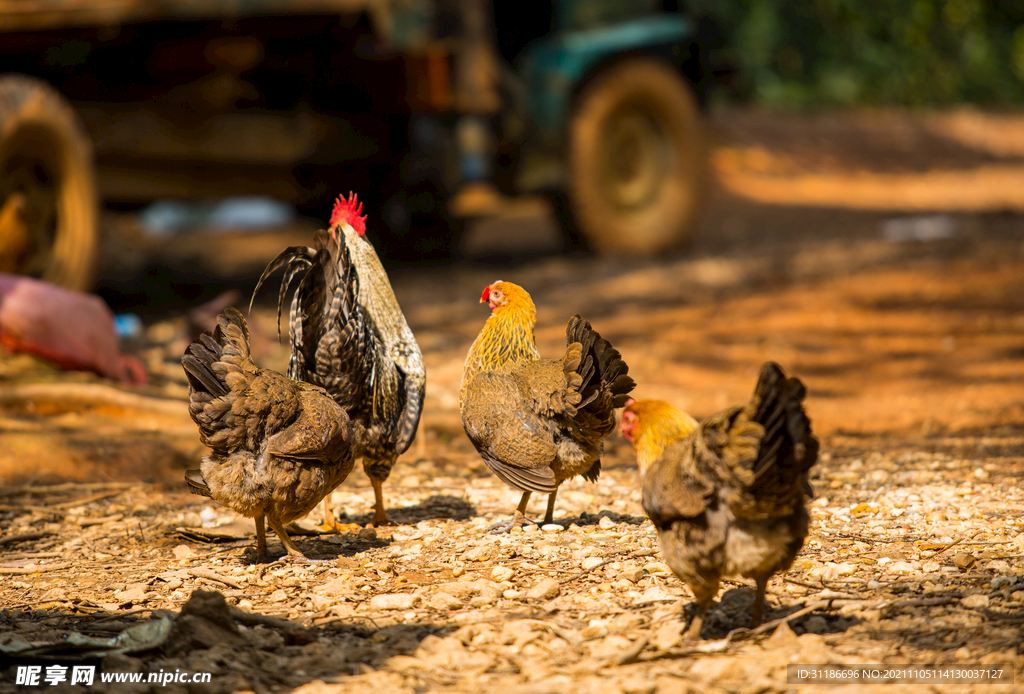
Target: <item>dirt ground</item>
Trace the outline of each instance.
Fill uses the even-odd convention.
[[[559,254],[553,218],[538,201],[519,202],[470,232],[466,260],[444,268],[400,268],[391,274],[396,293],[424,351],[429,381],[420,435],[384,487],[396,527],[298,537],[300,548],[325,563],[254,565],[252,523],[185,491],[181,475],[203,452],[183,403],[185,387],[178,360],[192,328],[205,320],[186,309],[232,286],[248,292],[264,263],[285,245],[305,242],[311,230],[302,225],[257,237],[196,235],[160,241],[141,238],[130,217],[109,215],[105,298],[141,315],[147,328],[133,347],[153,371],[149,388],[129,392],[87,374],[59,374],[24,356],[0,361],[0,366],[0,657],[0,691],[32,691],[15,685],[17,665],[97,665],[101,673],[212,673],[208,684],[95,683],[96,691],[280,692],[529,692],[650,694],[809,691],[816,685],[787,683],[787,663],[984,666],[1013,672],[1016,684],[925,683],[854,686],[851,691],[1024,692],[1024,120],[1024,116],[966,111],[942,114],[871,112],[805,115],[726,111],[712,115],[709,211],[688,249],[655,261]],[[749,397],[760,363],[773,358],[808,385],[807,407],[824,452],[813,474],[812,531],[795,567],[769,584],[771,629],[747,632],[753,589],[739,582],[724,585],[697,647],[679,640],[693,598],[661,561],[653,528],[643,515],[632,450],[618,435],[609,440],[600,481],[564,484],[554,511],[557,527],[490,537],[485,528],[511,514],[519,495],[491,476],[463,433],[457,410],[463,357],[488,313],[477,302],[482,287],[499,277],[525,286],[539,307],[538,342],[542,355],[557,355],[569,315],[579,311],[620,349],[638,383],[636,396],[665,398],[701,417]],[[252,310],[255,349],[262,366],[284,369],[287,355],[275,339],[272,289]],[[368,524],[374,494],[359,468],[331,497],[337,514],[356,525]],[[81,691],[82,684],[43,684],[47,691]],[[159,285],[174,291],[149,301],[142,293]],[[296,531],[312,532],[315,512]]]

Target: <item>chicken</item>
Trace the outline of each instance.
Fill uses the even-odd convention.
[[[485,288],[480,302],[488,302],[492,312],[468,353],[460,391],[460,407],[464,429],[489,468],[499,479],[524,493],[510,523],[493,526],[492,532],[503,532],[530,522],[524,516],[532,492],[549,493],[545,522],[551,523],[558,486],[564,481],[579,475],[593,482],[598,478],[604,438],[615,430],[614,409],[623,406],[635,384],[618,351],[577,314],[566,325],[567,352],[559,359],[540,359],[534,337],[537,310],[527,291],[511,282],[498,281]]]
[[[808,533],[808,517],[804,497],[811,492],[806,475],[816,459],[819,447],[802,404],[806,388],[797,378],[788,378],[777,364],[769,362],[763,366],[751,402],[712,415],[700,425],[682,411],[660,400],[629,401],[623,413],[621,432],[633,443],[642,480],[642,505],[657,530],[663,556],[676,575],[688,585],[697,599],[697,610],[685,637],[698,640],[706,613],[724,577],[737,576],[755,579],[757,588],[752,618],[753,627],[760,624],[767,582],[773,574],[790,568]]]
[[[267,266],[257,285],[256,292],[268,276],[282,267],[286,272],[279,291],[278,316],[295,279],[302,275],[292,299],[289,320],[291,352],[288,376],[323,387],[349,415],[353,430],[356,457],[361,457],[375,494],[374,526],[392,524],[387,516],[382,487],[398,457],[408,449],[416,434],[424,400],[426,374],[421,350],[399,306],[387,276],[372,245],[365,239],[365,217],[355,195],[338,198],[327,230],[315,233],[313,248],[295,246],[284,250]],[[323,523],[326,529],[338,529],[326,498]]]
[[[263,518],[280,538],[290,558],[301,561],[306,559],[284,531],[285,524],[308,513],[350,473],[355,460],[347,414],[322,388],[289,379],[279,373],[258,368],[250,357],[248,328],[239,310],[230,307],[219,316],[214,332],[206,332],[190,344],[181,360],[189,383],[189,413],[198,426],[201,441],[212,450],[197,469],[188,470],[184,476],[191,492],[206,496],[256,521],[258,562],[269,561]]]

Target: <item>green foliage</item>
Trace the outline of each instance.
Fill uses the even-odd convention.
[[[765,104],[780,106],[875,104],[924,105],[969,102],[984,104],[1024,104],[1024,0],[698,0],[684,4],[691,13],[709,15],[721,23],[752,97]]]

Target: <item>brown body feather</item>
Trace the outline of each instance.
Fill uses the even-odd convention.
[[[712,416],[688,432],[676,427],[676,435],[664,436],[660,422],[678,416],[679,411],[660,401],[637,401],[627,406],[622,427],[637,449],[643,480],[642,505],[657,529],[665,561],[690,588],[698,600],[697,613],[687,635],[698,638],[704,614],[716,594],[722,577],[737,576],[756,579],[758,590],[754,611],[754,625],[760,621],[765,587],[772,574],[789,569],[808,533],[808,516],[804,502],[808,471],[817,459],[818,443],[802,405],[806,390],[798,379],[786,377],[777,363],[764,364],[752,400],[745,406],[731,408]]]
[[[525,493],[511,524],[521,522],[531,492],[550,494],[545,520],[551,522],[557,487],[565,480],[580,475],[593,482],[599,475],[603,441],[615,428],[614,408],[623,406],[634,384],[619,353],[578,315],[572,317],[566,327],[566,352],[560,359],[541,359],[534,340],[536,308],[524,289],[507,282],[496,282],[487,289],[501,297],[467,355],[460,395],[460,406],[465,430],[490,469],[505,483]]]
[[[351,472],[354,460],[348,416],[323,389],[257,367],[250,357],[247,327],[241,313],[232,308],[219,315],[216,331],[204,333],[188,347],[181,361],[189,382],[189,413],[199,428],[200,440],[212,450],[203,460],[199,470],[187,470],[186,481],[193,492],[202,494],[256,521],[259,561],[268,560],[263,523],[265,518],[279,536],[291,556],[302,557],[283,529],[283,525],[306,514]]]

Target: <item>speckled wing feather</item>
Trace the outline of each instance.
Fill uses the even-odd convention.
[[[201,441],[220,455],[228,455],[239,450],[257,452],[264,449],[276,457],[317,460],[337,458],[347,446],[347,422],[338,419],[337,412],[325,391],[310,385],[293,381],[278,373],[258,369],[249,356],[248,332],[241,314],[236,309],[228,309],[219,319],[219,323],[213,334],[205,334],[191,344],[181,360],[190,384],[190,414],[199,427]]]
[[[398,303],[388,278],[372,245],[367,240],[345,228],[344,238],[359,276],[358,302],[363,308],[366,321],[372,333],[382,346],[382,352],[395,367],[398,375],[394,396],[397,412],[389,435],[393,440],[393,452],[397,455],[407,450],[417,431],[425,396],[426,373],[421,350]]]
[[[646,473],[643,486],[643,506],[656,525],[665,526],[676,520],[695,517],[703,513],[711,497],[716,494],[739,518],[754,519],[787,516],[800,504],[806,487],[806,474],[817,458],[818,440],[810,433],[810,423],[801,405],[806,389],[796,377],[787,379],[778,365],[768,361],[762,368],[754,395],[746,406],[730,408],[708,418],[687,438],[668,447]]]
[[[557,454],[552,423],[538,414],[534,407],[537,399],[550,401],[557,397],[556,391],[564,389],[564,384],[550,384],[546,389],[531,381],[530,376],[561,371],[559,363],[548,359],[528,364],[529,370],[514,376],[503,373],[480,373],[474,379],[466,405],[463,420],[467,433],[488,466],[502,481],[519,490],[552,493],[558,487],[551,466]],[[531,383],[531,388],[523,387],[527,383]]]
[[[704,513],[715,490],[714,481],[700,471],[695,456],[695,440],[689,437],[667,447],[657,461],[651,465],[644,475],[642,486],[642,506],[656,528],[664,529],[670,527],[673,522],[684,519],[693,519]]]

